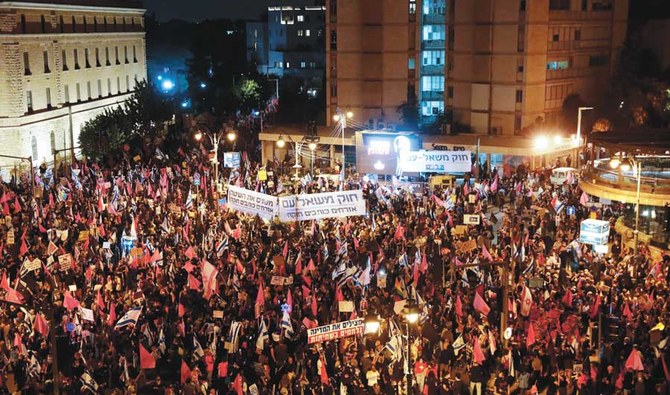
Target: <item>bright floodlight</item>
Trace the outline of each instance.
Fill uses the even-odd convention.
[[[405,316],[408,322],[411,324],[418,322],[419,318],[419,310],[417,305],[413,303],[409,304],[406,308]]]
[[[277,141],[276,143],[279,148],[283,148],[285,145],[285,140],[280,135],[280,137]]]
[[[341,119],[339,114],[335,114],[333,117],[333,119],[335,122],[339,122],[340,120]]]
[[[235,141],[236,137],[237,137],[235,132],[233,131],[231,131],[227,133],[227,139],[231,142]]]
[[[167,91],[171,90],[174,88],[174,84],[172,80],[167,79],[162,82],[162,88]]]
[[[618,168],[621,162],[617,159],[611,159],[609,163],[611,168],[614,169]]]
[[[549,146],[549,141],[547,137],[545,136],[539,136],[534,139],[534,147],[539,150],[546,150]]]
[[[377,333],[379,329],[380,325],[380,323],[379,319],[376,315],[372,314],[367,314],[364,320],[365,330],[365,334]]]
[[[202,138],[202,132],[198,131],[197,131],[194,136],[194,138],[198,141],[200,141]]]
[[[309,146],[310,150],[315,150],[317,148],[317,144],[314,142],[310,142],[308,146]]]
[[[354,114],[353,113],[352,111],[347,111],[346,113],[346,117],[348,118],[352,118]]]
[[[556,144],[560,144],[562,140],[562,137],[558,135],[554,136],[554,143]]]

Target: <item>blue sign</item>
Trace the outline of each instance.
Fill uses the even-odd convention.
[[[599,245],[603,245],[607,244],[608,240],[608,234],[599,234],[588,232],[580,232],[580,242],[584,244]]]
[[[239,168],[240,166],[241,160],[241,156],[239,152],[225,152],[224,155],[224,168]]]
[[[75,324],[71,322],[69,322],[66,326],[66,330],[69,332],[73,332],[75,329]]]
[[[600,234],[609,234],[610,229],[608,221],[597,220],[593,219],[588,219],[581,222],[580,227],[580,231],[583,232],[593,233]]]
[[[200,186],[201,181],[201,177],[199,173],[197,171],[193,176],[193,184],[196,186]]]
[[[570,215],[575,215],[576,210],[574,206],[568,206],[566,210],[567,214]]]

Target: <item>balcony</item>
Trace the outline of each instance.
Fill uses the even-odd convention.
[[[549,13],[549,19],[550,23],[554,21],[586,21],[590,20],[595,21],[606,21],[610,20],[612,15],[611,11],[581,11],[559,10],[550,10]]]
[[[445,69],[446,71],[445,65],[422,65],[420,69],[420,74],[423,75],[445,75]]]
[[[420,94],[420,100],[423,101],[443,101],[444,99],[444,91],[421,91]]]

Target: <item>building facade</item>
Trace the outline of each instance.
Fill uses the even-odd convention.
[[[53,159],[53,150],[71,149],[78,146],[78,135],[83,124],[108,108],[122,104],[134,90],[135,82],[146,79],[145,37],[143,16],[144,12],[139,3],[129,0],[76,0],[48,1],[32,0],[28,1],[0,1],[0,103],[0,148],[0,155],[32,157],[35,164]],[[7,165],[15,161],[0,157],[0,164]]]
[[[257,61],[258,72],[269,75],[273,75],[280,78],[291,77],[302,81],[301,85],[311,97],[316,97],[319,90],[323,89],[323,82],[325,74],[325,6],[314,5],[304,6],[274,6],[268,7],[267,22],[247,22],[247,59]]]
[[[402,0],[383,0],[372,2],[360,0],[329,0],[327,4],[326,29],[328,33],[327,69],[328,110],[331,116],[339,108],[347,108],[354,112],[358,121],[366,126],[395,124],[403,121],[401,106],[415,106],[422,124],[432,123],[441,113],[451,120],[470,126],[477,134],[514,135],[540,119],[549,123],[558,118],[566,97],[577,94],[586,103],[594,103],[602,94],[626,35],[628,0]]]

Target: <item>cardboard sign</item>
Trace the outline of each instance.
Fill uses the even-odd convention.
[[[72,259],[71,254],[64,254],[59,256],[58,255],[58,260],[61,270],[66,270],[70,269],[72,263]]]
[[[385,289],[387,285],[387,280],[386,276],[378,276],[377,279],[377,287],[380,288]]]
[[[463,223],[469,225],[479,225],[480,223],[480,217],[479,215],[475,215],[465,214],[464,216]]]
[[[267,179],[267,173],[265,169],[259,169],[258,172],[258,180],[261,181],[266,181]]]
[[[90,309],[84,308],[80,308],[81,316],[83,320],[91,322],[95,322],[93,311]]]
[[[219,310],[215,310],[213,313],[213,318],[217,319],[218,318],[223,319],[223,315],[224,317],[223,311]]]
[[[137,162],[141,161],[141,156],[139,155],[137,155],[133,157],[133,159],[136,163]]]
[[[14,245],[15,241],[15,236],[13,228],[12,230],[7,231],[7,244],[10,245]]]
[[[42,265],[42,261],[38,258],[37,258],[32,261],[26,261],[24,264],[25,269],[29,271],[39,270],[40,269]]]
[[[88,239],[89,235],[89,231],[87,230],[82,230],[84,231],[80,231],[78,239],[79,242],[84,242]]]
[[[474,250],[477,248],[476,241],[473,239],[463,242],[458,242],[454,243],[458,252],[462,253],[466,253]]]
[[[542,288],[544,287],[544,279],[540,277],[533,277],[529,279],[529,287],[533,289]]]
[[[348,312],[349,313],[353,311],[354,309],[354,305],[353,301],[339,301],[339,312],[342,313]]]
[[[292,277],[274,276],[271,279],[271,285],[280,286],[288,285],[292,285],[293,283],[293,279]]]
[[[465,235],[467,232],[467,225],[457,225],[450,231],[452,231],[452,235]]]
[[[469,194],[468,197],[468,202],[471,204],[475,204],[476,202],[476,195],[474,194]]]

